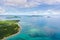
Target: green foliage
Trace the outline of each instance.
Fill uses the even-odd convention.
[[[8,20],[4,21],[0,21],[0,40],[4,38],[5,37],[7,37],[16,33],[19,31],[19,27],[17,23],[19,21],[15,20]]]

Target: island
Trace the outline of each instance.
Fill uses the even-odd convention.
[[[19,31],[20,27],[18,24],[19,20],[0,20],[0,40],[5,39],[3,38],[8,37],[19,32],[20,30]]]

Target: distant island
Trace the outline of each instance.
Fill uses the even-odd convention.
[[[12,35],[18,33],[20,28],[18,24],[19,20],[0,20],[0,40],[4,39],[4,38]]]

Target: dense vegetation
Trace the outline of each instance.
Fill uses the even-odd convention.
[[[19,32],[19,28],[20,28],[17,23],[18,23],[19,20],[9,20],[3,21],[5,20],[1,21],[0,22],[0,40],[4,38],[5,37],[7,37],[16,33]]]

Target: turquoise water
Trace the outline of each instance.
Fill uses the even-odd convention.
[[[60,40],[60,16],[58,15],[53,15],[49,16],[45,15],[35,15],[37,16],[33,15],[29,16],[25,15],[27,16],[22,15],[18,15],[14,16],[8,15],[10,16],[3,16],[4,19],[7,19],[12,20],[12,19],[16,20],[20,20],[19,24],[21,25],[21,32],[18,34],[14,36],[8,38],[5,40]],[[1,15],[1,17],[2,17],[2,16]]]

